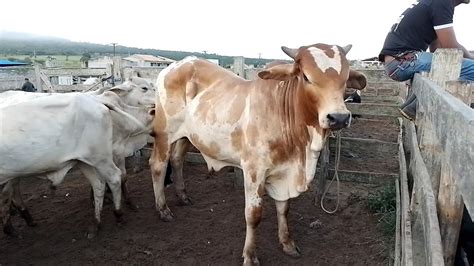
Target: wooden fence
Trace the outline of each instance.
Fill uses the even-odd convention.
[[[416,74],[411,87],[412,92],[417,96],[417,113],[415,123],[404,120],[403,145],[400,145],[400,179],[399,210],[395,260],[395,265],[453,265],[457,246],[464,204],[472,218],[474,218],[474,130],[474,111],[470,107],[473,83],[456,81],[460,74],[462,53],[455,49],[438,49],[433,59],[432,69],[429,75]]]

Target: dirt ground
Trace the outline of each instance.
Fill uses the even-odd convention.
[[[140,207],[136,212],[124,208],[126,224],[120,226],[115,223],[111,204],[104,205],[102,229],[94,240],[85,239],[88,222],[92,220],[93,210],[89,198],[89,186],[80,174],[73,171],[52,196],[48,189],[48,183],[34,179],[22,183],[23,193],[32,214],[38,223],[36,228],[27,227],[21,217],[13,216],[13,223],[22,235],[22,239],[12,239],[0,233],[0,265],[106,264],[111,265],[123,264],[186,265],[238,265],[242,263],[241,255],[245,237],[244,202],[243,188],[235,186],[232,172],[222,171],[209,179],[205,165],[188,163],[184,166],[188,192],[195,204],[189,206],[178,206],[173,186],[166,188],[168,204],[175,215],[176,220],[171,223],[162,222],[154,208],[154,199],[151,180],[145,161],[143,161],[143,171],[130,176],[129,183],[133,198]],[[258,229],[257,252],[261,263],[265,265],[387,265],[388,252],[384,242],[384,237],[377,225],[377,218],[367,210],[365,197],[375,187],[366,184],[342,183],[341,210],[332,215],[324,213],[318,205],[313,204],[314,193],[310,191],[291,201],[289,216],[290,230],[303,255],[297,260],[283,254],[278,244],[276,213],[272,200],[266,196],[262,221]],[[329,198],[328,207],[333,207],[334,200]]]
[[[23,195],[38,226],[33,228],[27,227],[21,217],[13,216],[13,224],[22,235],[22,239],[12,239],[0,233],[0,265],[100,264],[115,265],[119,264],[190,265],[240,265],[245,236],[244,201],[243,188],[236,185],[232,172],[222,171],[209,178],[206,165],[186,163],[184,173],[188,192],[194,203],[190,206],[179,206],[172,186],[166,189],[167,203],[175,215],[175,221],[171,223],[162,222],[154,208],[154,196],[148,166],[145,159],[140,161],[143,171],[129,176],[129,185],[132,197],[139,206],[137,212],[124,208],[126,224],[120,225],[115,224],[111,203],[104,206],[102,227],[98,236],[92,240],[85,239],[87,227],[93,216],[93,208],[89,199],[90,191],[86,180],[78,172],[72,171],[65,182],[59,187],[54,195],[50,194],[47,182],[34,179],[22,181]],[[302,252],[302,257],[298,259],[289,258],[281,250],[278,242],[276,213],[273,201],[265,196],[263,219],[258,229],[257,252],[262,265],[388,265],[387,239],[377,224],[378,217],[368,211],[366,199],[368,193],[375,190],[375,185],[344,182],[341,186],[341,209],[335,214],[325,214],[319,205],[314,205],[314,194],[313,189],[290,201],[289,224],[292,235]],[[341,169],[374,172],[397,172],[396,154],[380,154],[362,151],[341,152]],[[369,120],[365,118],[357,118],[350,129],[342,131],[344,137],[367,138],[391,142],[397,142],[398,128],[396,119]],[[327,204],[330,210],[334,205],[335,186],[332,186]]]

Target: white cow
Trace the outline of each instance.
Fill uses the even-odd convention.
[[[146,143],[146,136],[149,131],[141,122],[127,112],[132,113],[149,124],[152,116],[144,116],[144,111],[130,109],[125,112],[121,108],[130,108],[120,102],[120,98],[109,92],[99,96],[78,93],[58,94],[48,94],[13,92],[8,92],[7,95],[0,94],[0,153],[2,157],[0,161],[0,185],[17,178],[32,176],[39,176],[49,179],[55,186],[63,181],[65,175],[72,167],[77,166],[89,180],[93,188],[96,224],[89,233],[88,237],[93,237],[96,233],[99,225],[105,186],[106,182],[112,190],[116,216],[119,220],[121,216],[120,203],[121,197],[120,188],[121,172],[114,161],[122,157],[130,155],[138,146],[136,142]],[[3,217],[4,231],[9,234],[7,207],[13,192],[12,183],[5,184],[0,199],[0,216]]]
[[[111,91],[116,93],[127,104],[133,106],[150,106],[155,104],[155,89],[153,83],[150,82],[143,78],[137,77],[131,77],[121,84],[113,87],[104,88],[100,88],[94,91],[88,92],[90,94],[99,95],[107,91]]]

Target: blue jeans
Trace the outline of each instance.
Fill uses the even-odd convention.
[[[424,72],[429,72],[431,69],[431,65],[433,53],[425,52],[416,52],[416,56],[412,60],[408,60],[400,61],[396,59],[390,62],[385,65],[385,73],[393,79],[397,81],[405,81],[413,78],[415,73]],[[463,59],[462,63],[460,76],[460,80],[474,81],[474,60],[470,59]]]

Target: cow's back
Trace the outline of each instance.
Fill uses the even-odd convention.
[[[221,161],[226,165],[238,165],[240,161],[240,153],[235,147],[241,145],[230,138],[231,135],[239,134],[239,130],[242,126],[246,103],[250,90],[249,81],[242,79],[231,72],[207,61],[194,58],[187,58],[163,71],[157,79],[157,112],[156,117],[165,117],[164,121],[159,121],[155,126],[168,126],[171,132],[175,132],[171,137],[171,143],[185,135],[201,152],[208,160]],[[216,169],[221,168],[216,165]]]
[[[103,147],[110,144],[102,139],[112,135],[111,121],[106,107],[93,99],[90,95],[80,94],[59,94],[30,99],[6,106],[1,106],[0,118],[1,124],[0,131],[0,153],[3,157],[0,163],[0,177],[14,178],[15,177],[58,170],[72,160],[82,160],[89,163],[95,159],[101,158],[102,153],[111,151],[111,147]]]

